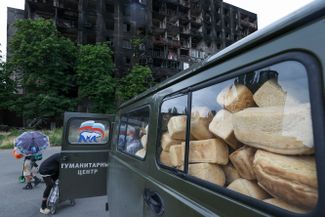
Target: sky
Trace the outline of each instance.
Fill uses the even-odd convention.
[[[225,0],[223,1],[257,14],[258,18],[258,29],[261,29],[275,21],[303,6],[313,1],[314,0]],[[2,55],[5,55],[7,41],[6,37],[7,31],[7,7],[11,7],[16,8],[23,9],[25,0],[0,0],[0,50],[2,51]]]

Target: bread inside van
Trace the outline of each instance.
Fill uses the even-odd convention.
[[[218,94],[216,99],[218,104],[224,108],[231,112],[237,112],[245,108],[255,106],[255,102],[254,101],[252,92],[244,85],[238,84],[240,85],[231,85],[231,86],[224,89]]]
[[[231,148],[236,149],[243,145],[237,140],[234,134],[232,119],[233,114],[225,109],[222,109],[218,111],[209,125],[209,129],[215,136],[219,137],[225,141]]]
[[[294,106],[285,106],[287,107],[279,106],[265,107],[247,108],[233,115],[233,125],[236,138],[243,143],[254,147],[281,154],[295,155],[300,154],[311,154],[314,152],[313,145],[313,140],[310,110],[310,104],[302,104]]]
[[[288,156],[276,154],[261,150],[258,150],[255,155],[254,162],[254,170],[256,174],[257,180],[260,186],[273,196],[291,204],[309,209],[315,207],[318,197],[317,190],[318,186],[317,182],[315,160],[313,156]]]
[[[318,199],[318,190],[314,152],[311,112],[309,100],[306,96],[300,96],[294,92],[301,87],[294,87],[290,82],[281,80],[281,73],[270,69],[253,72],[248,76],[234,79],[234,83],[216,86],[208,86],[203,92],[193,93],[191,103],[190,127],[187,127],[186,115],[171,115],[168,119],[168,130],[162,131],[160,160],[163,164],[184,171],[185,147],[186,134],[188,129],[189,148],[188,153],[188,174],[195,177],[246,195],[298,213],[307,211],[315,207]],[[208,94],[204,99],[204,94]]]

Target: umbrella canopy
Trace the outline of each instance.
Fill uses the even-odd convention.
[[[28,132],[23,133],[15,139],[15,146],[19,151],[21,154],[28,155],[32,155],[36,154],[45,149],[49,146],[49,140],[48,136],[45,135],[38,131],[32,131]]]

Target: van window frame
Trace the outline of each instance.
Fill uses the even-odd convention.
[[[129,114],[136,111],[146,108],[148,108],[149,113],[148,120],[148,132],[149,132],[150,127],[151,113],[151,108],[150,104],[145,104],[130,110],[131,111],[125,112],[121,112],[121,114],[119,116],[118,130],[118,134],[116,146],[115,151],[124,155],[134,158],[138,160],[145,161],[146,158],[148,154],[148,146],[147,146],[146,155],[142,158],[136,155],[133,155],[124,151],[120,150],[118,147],[118,140],[120,135],[121,123],[122,122],[121,119],[122,117],[126,117],[126,130],[128,126],[128,124]],[[149,134],[148,134],[147,139],[147,145],[148,145],[149,138]]]
[[[165,97],[164,98],[159,104],[158,128],[157,139],[156,141],[158,141],[155,150],[155,156],[156,162],[160,167],[165,169],[170,170],[181,176],[183,176],[184,172],[188,170],[188,160],[189,144],[190,136],[188,132],[190,132],[190,118],[189,118],[191,113],[190,108],[191,98],[190,94],[191,94],[190,88],[186,88],[174,93],[170,94]],[[162,116],[160,115],[161,111],[162,104],[167,101],[182,96],[186,96],[186,114],[185,114],[187,118],[185,145],[184,160],[185,167],[181,170],[165,165],[160,162],[159,147],[161,147],[161,142],[160,142],[162,134],[161,127],[160,127],[162,123]]]
[[[300,50],[294,50],[272,56],[240,68],[236,68],[217,75],[211,79],[203,81],[198,81],[198,83],[191,86],[165,96],[161,101],[159,108],[158,128],[156,150],[156,162],[159,167],[164,169],[169,172],[195,184],[199,187],[203,187],[216,193],[257,209],[272,215],[279,216],[292,217],[297,215],[305,217],[313,216],[317,213],[322,213],[321,206],[321,199],[320,195],[325,195],[325,187],[320,184],[325,181],[325,172],[321,172],[321,159],[325,159],[325,147],[321,145],[325,138],[324,132],[325,114],[324,109],[325,101],[323,97],[324,95],[324,89],[322,71],[321,65],[317,58],[311,54]],[[185,167],[188,167],[188,159],[184,161],[184,171],[176,170],[173,168],[165,165],[160,162],[158,150],[161,145],[161,109],[162,103],[172,95],[180,94],[185,92],[191,98],[187,100],[192,102],[192,92],[208,87],[219,84],[223,82],[237,77],[246,73],[264,68],[268,66],[281,63],[287,61],[295,61],[303,65],[306,71],[306,75],[308,84],[309,100],[311,107],[311,112],[313,137],[315,152],[315,158],[318,186],[318,200],[316,206],[309,212],[300,214],[271,205],[259,200],[234,191],[228,190],[226,187],[220,186],[198,178],[185,173]],[[188,158],[189,150],[189,145],[187,141],[189,138],[189,131],[186,131],[186,139],[185,154]],[[209,67],[202,66],[204,67],[197,69],[197,73],[204,73],[207,69],[216,67],[217,63]],[[189,115],[193,106],[189,103]],[[191,127],[189,122],[187,128]]]

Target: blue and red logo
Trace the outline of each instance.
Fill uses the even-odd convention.
[[[89,121],[82,122],[79,129],[80,133],[79,138],[79,143],[99,143],[104,139],[105,133],[105,127],[104,125],[100,123],[95,123],[97,122],[91,120]]]

